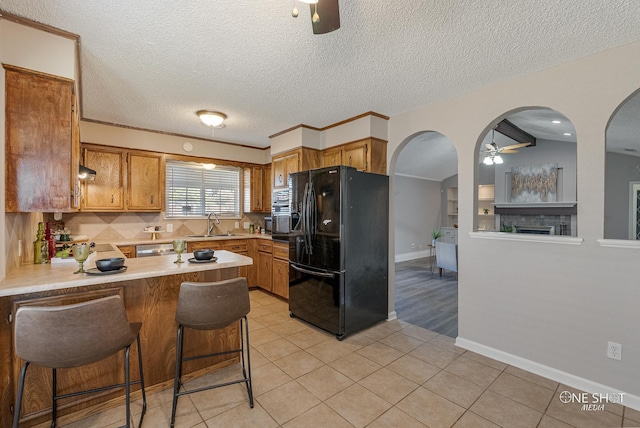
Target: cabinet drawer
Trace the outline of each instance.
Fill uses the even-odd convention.
[[[258,251],[268,253],[272,253],[273,245],[271,242],[259,242],[258,245]]]
[[[289,258],[289,248],[288,244],[274,244],[273,249],[273,257],[288,260]]]
[[[247,252],[248,250],[248,243],[245,241],[240,241],[236,242],[228,242],[224,244],[223,249],[228,251],[235,252]]]

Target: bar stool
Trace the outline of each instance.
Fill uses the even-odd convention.
[[[79,303],[60,306],[22,306],[16,311],[14,336],[16,354],[25,361],[21,373],[13,424],[13,428],[18,428],[26,372],[29,365],[33,364],[52,369],[52,387],[53,395],[51,428],[55,428],[57,416],[57,400],[71,397],[125,386],[126,414],[127,421],[125,427],[129,427],[131,418],[130,409],[130,385],[140,384],[143,398],[143,406],[139,424],[140,427],[146,411],[146,402],[139,331],[142,323],[128,323],[123,302],[119,295],[114,295]],[[87,365],[104,359],[120,351],[125,349],[125,383],[60,395],[56,395],[56,370],[62,368],[72,368]],[[131,383],[129,363],[130,346],[137,340],[140,379]]]
[[[237,278],[216,282],[203,283],[183,282],[180,287],[176,315],[177,326],[176,359],[173,402],[171,420],[171,427],[174,427],[178,397],[184,395],[239,383],[246,383],[250,407],[254,408],[251,379],[249,335],[246,315],[250,312],[250,303],[246,278]],[[243,378],[186,391],[179,392],[182,385],[182,362],[232,353],[238,353],[241,357]],[[232,350],[183,358],[184,331],[185,327],[198,330],[214,330],[226,327],[240,320],[240,348]],[[245,348],[246,350],[246,366],[245,363]]]

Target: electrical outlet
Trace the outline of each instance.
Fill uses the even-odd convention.
[[[244,229],[249,229],[250,227],[250,222],[244,222]]]
[[[167,232],[171,233],[172,231],[173,233],[173,225],[171,224],[167,224],[166,227]]]
[[[240,223],[236,221],[234,224],[234,228],[237,229],[239,229],[240,225]]]
[[[608,342],[607,353],[607,357],[617,360],[621,360],[622,352],[622,345],[618,343],[612,342]]]
[[[409,246],[413,249],[417,248],[416,247],[416,244],[414,243],[413,243]]]
[[[23,248],[22,247],[22,240],[18,240],[18,257],[21,257],[22,255]]]

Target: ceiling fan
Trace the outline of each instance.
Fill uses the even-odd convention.
[[[325,34],[336,30],[340,28],[340,21],[338,0],[300,0],[301,2],[309,4],[311,16],[313,32],[315,34]],[[294,7],[292,13],[293,18],[298,17],[297,0],[294,0]]]
[[[485,145],[485,149],[481,152],[490,156],[494,156],[501,153],[508,154],[518,153],[517,149],[529,146],[533,143],[529,142],[525,142],[513,144],[501,147],[498,146],[495,141],[495,128],[492,131],[492,142]]]

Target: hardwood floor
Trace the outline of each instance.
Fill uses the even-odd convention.
[[[398,319],[455,338],[458,332],[458,283],[454,272],[446,271],[441,278],[436,268],[432,274],[429,267],[429,262],[427,258],[423,258],[404,262],[396,263],[395,284],[395,308]]]

